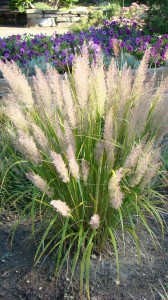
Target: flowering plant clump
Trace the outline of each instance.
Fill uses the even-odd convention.
[[[147,5],[141,4],[139,5],[138,3],[134,2],[129,6],[127,7],[122,7],[121,10],[121,16],[128,18],[133,18],[139,20],[143,19],[145,15],[149,8]]]
[[[42,60],[41,64],[44,65],[44,61],[52,64],[60,72],[67,70],[67,66],[71,67],[76,53],[80,54],[84,43],[86,44],[90,55],[90,59],[94,60],[98,54],[100,48],[105,58],[111,60],[111,59],[114,54],[111,40],[115,38],[120,46],[121,51],[128,53],[134,56],[138,59],[141,60],[146,49],[149,49],[150,64],[154,66],[159,66],[163,65],[167,62],[168,40],[168,34],[161,35],[157,35],[151,30],[146,31],[145,28],[141,27],[138,22],[124,17],[119,17],[121,18],[110,21],[104,21],[104,25],[100,28],[91,27],[89,30],[77,33],[69,32],[62,35],[54,34],[50,37],[42,34],[33,36],[34,35],[13,36],[6,38],[0,38],[0,58],[4,61],[14,61],[23,67],[24,71],[28,73],[31,61],[34,60],[34,64],[40,57]]]
[[[164,201],[164,197],[153,190],[161,167],[160,152],[160,142],[168,130],[168,112],[164,109],[167,104],[166,91],[168,79],[162,82],[158,88],[155,87],[153,77],[146,82],[148,59],[148,53],[146,53],[136,73],[132,74],[131,70],[125,66],[122,70],[118,69],[113,59],[109,67],[105,71],[101,54],[97,58],[96,62],[89,63],[89,57],[88,48],[84,45],[81,56],[75,56],[71,73],[62,76],[55,69],[48,65],[46,75],[37,67],[33,82],[35,92],[34,99],[26,78],[14,63],[0,63],[0,68],[11,89],[11,93],[3,102],[2,112],[9,120],[9,132],[15,159],[22,167],[28,180],[35,186],[38,193],[32,195],[32,202],[24,205],[31,208],[31,216],[39,208],[41,220],[47,226],[38,247],[35,259],[39,260],[46,251],[57,251],[56,258],[56,269],[58,273],[70,253],[75,253],[72,262],[72,276],[79,260],[81,268],[80,279],[81,300],[84,277],[86,273],[86,289],[89,300],[89,269],[91,253],[95,251],[99,254],[110,241],[115,253],[117,269],[117,282],[119,282],[119,261],[117,245],[117,230],[121,230],[123,234],[127,231],[131,234],[138,248],[137,221],[145,227],[153,239],[155,235],[148,222],[148,216],[152,217],[163,227],[161,215],[163,208],[159,203]]]

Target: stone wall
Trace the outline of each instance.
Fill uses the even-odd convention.
[[[152,76],[153,76],[154,72],[156,72],[155,82],[155,86],[157,86],[159,85],[161,81],[166,80],[164,79],[168,78],[168,68],[166,67],[161,67],[163,68],[154,69],[150,69],[148,70],[148,74],[146,80],[147,83]],[[5,79],[1,78],[0,81],[0,99],[1,99],[10,92],[10,89],[8,84]],[[29,84],[31,87],[32,91],[34,91],[33,82],[32,78],[30,76],[28,79]],[[168,98],[168,86],[166,92]]]
[[[26,10],[27,20],[27,26],[30,27],[38,26],[43,27],[58,27],[56,26],[65,27],[70,26],[76,22],[80,22],[83,17],[88,18],[95,14],[95,12],[99,12],[105,14],[109,12],[111,8],[107,8],[102,10],[98,8],[92,9],[93,10],[86,8],[88,7],[78,7],[80,8],[69,9],[45,10],[30,9]]]

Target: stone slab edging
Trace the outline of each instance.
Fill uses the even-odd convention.
[[[162,68],[154,69],[148,69],[147,75],[146,82],[148,82],[154,74],[156,75],[154,81],[155,79],[155,86],[158,86],[159,83],[167,78],[168,78],[168,67],[160,67]],[[7,83],[6,79],[2,78],[0,80],[0,99],[1,99],[10,92],[10,88],[8,83]],[[33,83],[33,79],[32,77],[28,77],[28,82],[31,88],[32,92],[34,91]],[[167,90],[166,94],[168,94],[168,87],[167,85]],[[133,72],[135,72],[134,69]]]
[[[107,8],[103,9],[99,8],[94,8],[90,9],[86,7],[77,7],[79,8],[63,9],[52,9],[46,10],[32,9],[28,9],[26,10],[27,22],[27,26],[30,27],[39,27],[37,26],[44,27],[55,27],[59,26],[64,27],[70,26],[74,23],[76,22],[80,22],[83,17],[89,19],[94,13],[99,12],[104,14],[108,13],[111,9],[112,8]]]

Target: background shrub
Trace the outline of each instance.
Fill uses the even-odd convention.
[[[146,20],[147,24],[157,32],[160,33],[168,33],[168,0],[148,0],[147,3],[149,4],[150,8],[148,12]]]

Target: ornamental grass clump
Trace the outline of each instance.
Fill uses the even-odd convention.
[[[59,75],[57,71],[49,66],[45,75],[37,68],[33,83],[35,91],[33,95],[25,77],[14,63],[0,63],[0,68],[11,87],[9,97],[4,100],[2,110],[9,119],[11,139],[15,156],[25,171],[25,175],[40,192],[37,197],[32,195],[31,215],[39,207],[41,220],[46,227],[35,256],[37,262],[46,252],[50,253],[56,251],[56,273],[58,273],[70,253],[72,254],[72,276],[79,260],[81,266],[80,279],[80,290],[82,295],[84,276],[86,281],[86,291],[89,299],[89,273],[90,257],[92,252],[101,253],[110,240],[115,254],[118,278],[119,282],[119,258],[117,244],[117,233],[120,229],[124,238],[124,234],[127,230],[132,236],[138,249],[137,223],[143,225],[153,240],[155,235],[149,225],[149,217],[153,217],[163,228],[162,214],[164,197],[154,190],[161,169],[160,148],[160,142],[168,130],[168,112],[165,108],[167,103],[166,90],[168,79],[164,80],[159,87],[155,87],[155,75],[146,82],[148,66],[147,52],[135,74],[126,66],[122,70],[118,69],[113,59],[107,71],[104,68],[101,54],[91,66],[85,46],[81,56],[76,56],[71,74]]]

